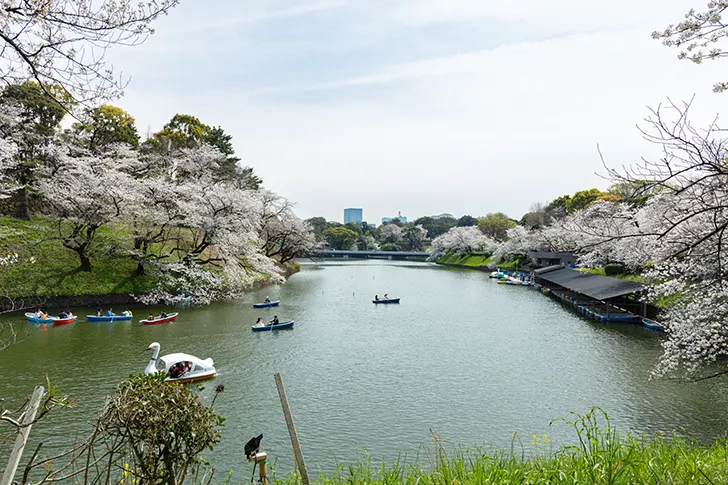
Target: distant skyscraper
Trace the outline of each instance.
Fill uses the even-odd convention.
[[[402,213],[398,211],[398,215],[395,217],[384,217],[380,220],[384,223],[390,222],[395,219],[398,219],[400,222],[405,223],[407,222],[407,217],[400,214]]]
[[[363,208],[345,208],[344,211],[344,223],[353,222],[359,224],[361,224],[363,220]]]

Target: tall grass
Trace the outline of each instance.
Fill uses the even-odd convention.
[[[515,434],[510,450],[494,450],[456,447],[435,437],[435,448],[428,453],[428,465],[406,465],[398,461],[388,467],[384,466],[374,467],[369,459],[347,466],[340,466],[336,473],[320,477],[314,482],[318,485],[384,485],[405,484],[409,485],[510,484],[575,484],[603,485],[638,484],[728,484],[728,443],[721,438],[709,446],[703,446],[696,441],[675,435],[635,436],[629,433],[620,433],[612,426],[606,413],[597,407],[583,415],[573,414],[569,419],[559,420],[574,429],[576,445],[548,451],[548,437],[532,437],[529,445],[523,445]],[[294,474],[276,482],[288,485],[298,484],[299,480]]]

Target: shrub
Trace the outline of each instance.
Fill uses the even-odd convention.
[[[624,264],[620,263],[610,263],[604,266],[604,273],[609,276],[616,275],[624,274],[626,272],[626,268]]]

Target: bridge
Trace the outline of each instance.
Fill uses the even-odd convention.
[[[313,252],[311,256],[320,257],[328,257],[357,258],[390,259],[388,260],[410,258],[425,259],[431,256],[426,252],[404,251],[368,251],[346,250],[321,249]]]

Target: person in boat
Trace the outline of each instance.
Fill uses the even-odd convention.
[[[279,324],[279,320],[277,316],[278,315],[274,315],[273,320],[269,323],[272,325],[277,325]]]
[[[379,300],[379,296],[377,295],[375,295],[375,301],[378,301]]]
[[[259,325],[263,325],[263,321],[262,317],[259,317],[256,322],[256,326]]]
[[[122,316],[132,316],[132,312],[128,310],[126,310],[122,312]]]
[[[96,316],[99,317],[103,316],[102,315],[102,312],[100,308],[97,312]]]
[[[271,300],[269,296],[266,296],[265,300],[263,301],[266,303],[271,303]]]
[[[168,314],[166,312],[162,311],[161,314],[161,318],[167,318],[168,316]]]
[[[69,310],[67,311],[66,312],[66,318],[70,318],[74,317],[73,313]]]
[[[63,311],[61,311],[58,313],[58,317],[62,319],[68,318],[68,316],[67,312]]]
[[[383,297],[384,300],[388,300],[389,299],[387,294],[385,293]]]
[[[148,317],[148,320],[151,321],[155,320],[155,317],[153,313],[150,313]]]
[[[35,312],[34,316],[37,318],[41,318],[43,315],[43,311],[40,309],[39,309]]]
[[[112,317],[115,316],[115,315],[111,309],[108,309],[106,313],[107,318],[108,317]]]

